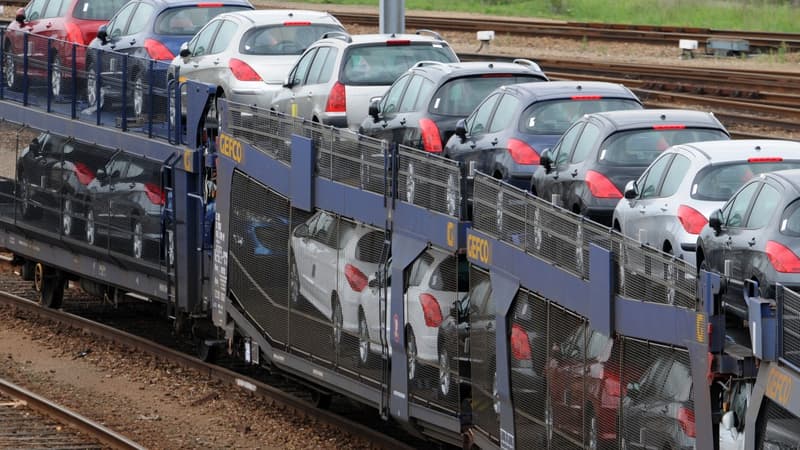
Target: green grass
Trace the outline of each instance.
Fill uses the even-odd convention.
[[[791,6],[792,0],[694,0],[537,0],[405,0],[406,10],[453,11],[521,17],[551,18],[574,21],[681,26],[731,30],[744,30],[782,32],[800,32],[797,24],[800,20],[800,6]],[[354,4],[378,6],[378,0],[304,0],[309,3],[324,4]]]

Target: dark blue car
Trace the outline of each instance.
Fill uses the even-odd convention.
[[[151,83],[155,89],[165,89],[167,67],[179,51],[181,44],[189,40],[205,25],[218,14],[241,10],[250,10],[254,7],[246,0],[227,0],[211,3],[183,0],[133,0],[121,8],[110,20],[108,24],[100,27],[96,38],[90,42],[87,58],[87,102],[90,108],[98,106],[103,107],[110,98],[127,100],[126,107],[133,112],[133,117],[138,118],[148,112],[148,94]],[[101,80],[98,87],[98,74]],[[128,82],[123,90],[124,81]]]

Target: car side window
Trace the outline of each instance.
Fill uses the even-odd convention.
[[[303,85],[310,68],[312,62],[317,52],[316,48],[309,51],[299,60],[292,73],[291,80],[291,84],[295,86]]]
[[[417,75],[412,77],[400,103],[399,112],[409,112],[413,111],[424,80],[423,76]]]
[[[689,159],[682,155],[676,155],[663,182],[659,196],[662,197],[669,197],[675,194],[687,173],[691,163]]]
[[[641,199],[653,198],[658,196],[658,189],[662,179],[672,159],[672,155],[668,155],[665,157],[661,157],[651,165],[639,189]]]
[[[42,18],[43,14],[43,10],[46,5],[47,0],[33,0],[26,9],[26,20],[31,21],[36,20]]]
[[[210,48],[214,35],[219,27],[220,22],[216,22],[215,26],[208,26],[201,30],[201,32],[197,34],[190,45],[190,48],[192,56],[202,56],[207,54],[210,52]]]
[[[312,63],[310,67],[308,76],[307,80],[307,84],[316,84],[321,83],[320,78],[320,74],[324,66],[331,49],[330,47],[319,47]]]
[[[329,82],[334,71],[336,64],[336,60],[338,56],[338,49],[331,47],[325,59],[317,80],[317,83],[324,84]]]
[[[237,30],[237,26],[234,22],[227,20],[223,20],[219,28],[213,43],[211,47],[210,54],[217,54],[223,52],[231,41]]]
[[[585,160],[593,148],[595,148],[597,141],[600,137],[601,133],[600,128],[596,125],[592,123],[587,123],[583,129],[577,142],[571,158],[571,163],[579,163]]]
[[[383,98],[381,108],[381,112],[384,114],[391,114],[398,111],[402,95],[412,75],[405,75],[398,80],[397,80]]]
[[[767,225],[770,220],[777,209],[781,196],[778,190],[768,184],[764,184],[755,201],[747,222],[746,228],[751,229],[759,229]]]
[[[136,34],[144,31],[147,26],[152,23],[152,19],[154,10],[153,6],[149,4],[141,3],[132,18],[125,34],[130,35]]]
[[[108,177],[113,178],[117,178],[123,176],[125,173],[129,159],[126,155],[121,155],[115,159],[108,164],[106,171]]]
[[[62,13],[65,8],[65,0],[50,0],[47,5],[41,18],[48,18],[61,17]]]
[[[468,120],[467,129],[469,130],[469,134],[474,135],[482,133],[486,131],[489,119],[494,108],[501,96],[501,94],[494,94],[489,97],[476,109]]]
[[[745,215],[751,202],[761,183],[755,182],[745,186],[732,201],[725,217],[725,225],[728,227],[740,227],[744,226]]]
[[[409,277],[408,286],[420,286],[425,275],[434,261],[434,258],[430,251],[427,251],[418,258],[414,262],[409,272]]]
[[[515,122],[516,112],[519,105],[519,100],[515,97],[511,95],[504,95],[498,104],[489,127],[489,132],[492,133],[499,132]]]
[[[114,38],[118,37],[124,34],[132,15],[138,4],[136,1],[125,5],[108,25],[107,28],[107,33],[109,37]]]
[[[553,151],[553,160],[555,167],[566,163],[573,146],[578,139],[583,129],[583,123],[577,123],[567,130],[557,144]]]
[[[327,213],[322,213],[316,222],[315,229],[311,230],[313,239],[321,243],[328,244],[332,238],[335,231],[335,224],[337,220],[335,216]]]

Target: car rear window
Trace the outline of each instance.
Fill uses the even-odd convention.
[[[786,235],[796,237],[800,237],[800,198],[791,203],[784,211],[780,224],[780,233]]]
[[[252,9],[245,6],[234,6],[209,6],[205,7],[191,6],[171,8],[165,10],[156,18],[155,27],[155,33],[163,35],[194,35],[217,15],[229,12]]]
[[[347,85],[390,85],[416,62],[423,60],[446,62],[457,62],[455,55],[449,47],[440,43],[425,43],[405,45],[388,45],[384,43],[369,45],[352,46],[344,56],[340,80]]]
[[[691,186],[691,197],[696,200],[719,201],[726,201],[745,183],[758,174],[780,170],[800,168],[800,161],[788,161],[764,163],[750,163],[746,161],[742,161],[728,164],[708,166],[697,173]]]
[[[457,78],[450,80],[440,87],[432,99],[429,108],[429,113],[452,116],[468,116],[487,95],[500,86],[512,84],[542,81],[546,81],[534,75],[512,74],[501,74],[493,73],[484,75]]]
[[[333,31],[343,31],[342,27],[334,24],[312,24],[308,25],[296,25],[286,26],[282,25],[259,27],[247,31],[241,41],[239,50],[241,54],[262,55],[298,55],[304,52],[307,48],[324,34]]]
[[[649,128],[619,132],[608,137],[601,147],[598,157],[599,161],[608,165],[627,166],[647,166],[653,161],[665,150],[671,146],[691,142],[728,139],[728,135],[721,130],[690,128],[677,129],[659,129]]]
[[[128,0],[84,0],[76,3],[75,8],[73,11],[73,17],[77,19],[90,20],[104,20],[108,21]]]
[[[593,100],[574,100],[570,98],[559,99],[537,102],[530,105],[520,116],[519,130],[524,133],[536,135],[561,135],[566,131],[574,120],[586,114],[606,111],[621,110],[642,109],[642,105],[633,99],[604,98]]]

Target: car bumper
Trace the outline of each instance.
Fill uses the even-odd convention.
[[[327,125],[339,128],[347,128],[348,124],[347,117],[345,114],[328,114],[321,117],[321,124]]]
[[[613,213],[614,209],[616,205],[616,200],[613,205],[599,205],[587,207],[583,214],[589,218],[589,219],[599,223],[607,226],[611,226]]]
[[[230,91],[226,94],[231,102],[243,104],[265,110],[269,109],[274,96],[282,87],[278,85],[270,85],[260,82],[253,83],[242,83],[232,87]]]

